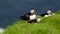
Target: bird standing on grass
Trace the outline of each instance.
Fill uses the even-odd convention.
[[[30,11],[23,16],[22,15],[21,19],[25,20],[29,20],[27,21],[31,23],[34,22],[38,22],[42,19],[38,18],[37,20],[36,15],[36,14],[34,9],[31,9]]]
[[[55,15],[51,10],[49,10],[45,13],[44,13],[40,15],[46,17],[50,16]]]

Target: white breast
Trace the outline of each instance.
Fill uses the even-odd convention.
[[[36,19],[36,15],[34,15],[36,14],[32,15],[28,18],[30,18],[30,20]]]
[[[48,17],[52,15],[50,13],[49,15],[45,15],[44,17]]]
[[[43,16],[46,17],[48,17],[48,15]]]

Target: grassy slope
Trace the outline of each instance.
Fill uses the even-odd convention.
[[[30,24],[25,21],[18,21],[14,24],[6,28],[6,31],[2,34],[60,34],[60,15],[58,11],[57,14],[53,16],[47,18],[43,18],[41,22],[37,23],[34,23]]]

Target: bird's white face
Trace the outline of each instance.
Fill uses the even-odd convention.
[[[49,10],[46,12],[49,14],[53,13]]]
[[[30,13],[33,14],[36,12],[34,10],[30,10]]]

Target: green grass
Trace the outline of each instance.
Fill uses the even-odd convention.
[[[56,13],[57,14],[46,18],[42,18],[41,22],[37,23],[31,23],[33,24],[27,23],[27,21],[23,21],[23,20],[15,22],[14,24],[6,28],[5,32],[2,34],[60,34],[60,11]]]

